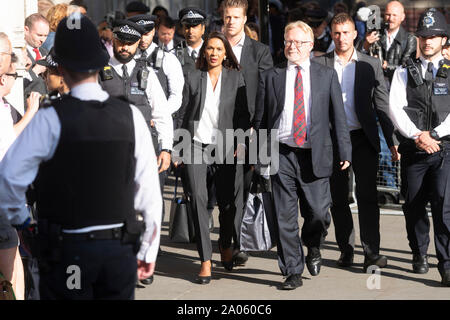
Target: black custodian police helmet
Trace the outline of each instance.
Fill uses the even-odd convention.
[[[143,27],[130,20],[116,20],[113,24],[113,34],[118,40],[126,42],[135,43],[141,39],[142,35],[146,33]]]
[[[155,26],[156,16],[152,15],[144,14],[146,15],[139,15],[133,16],[127,19],[133,22],[142,27],[145,31],[145,33],[151,32],[154,28]]]
[[[104,48],[101,42],[96,26],[92,23],[90,19],[78,13],[74,13],[68,17],[62,19],[57,28],[55,37],[54,50],[54,61],[66,69],[77,72],[90,72],[98,70],[104,67],[108,62],[110,57],[108,53]]]
[[[183,24],[191,26],[196,26],[196,25],[205,23],[206,18],[207,16],[205,12],[198,8],[192,7],[188,7],[179,11],[179,14],[178,14],[180,22]]]
[[[448,33],[446,20],[443,14],[439,11],[434,8],[431,8],[427,10],[420,16],[416,33],[416,36],[421,37],[442,36],[449,37]]]

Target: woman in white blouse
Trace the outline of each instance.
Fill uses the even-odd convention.
[[[228,41],[222,33],[214,32],[207,36],[200,50],[197,62],[197,70],[190,73],[186,77],[181,110],[182,128],[188,130],[190,135],[190,147],[183,150],[183,161],[185,165],[185,177],[183,184],[189,197],[192,208],[197,246],[201,262],[201,269],[196,280],[197,283],[206,284],[210,282],[211,270],[212,246],[209,233],[209,216],[207,208],[207,167],[213,172],[219,209],[220,234],[219,245],[222,265],[230,272],[233,268],[231,243],[233,234],[234,217],[237,210],[242,210],[243,206],[242,165],[236,163],[236,144],[224,145],[227,129],[233,131],[239,128],[245,131],[250,127],[244,80],[239,71],[240,67]],[[198,156],[192,156],[196,153],[203,154],[197,162]]]

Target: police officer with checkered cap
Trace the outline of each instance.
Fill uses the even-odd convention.
[[[185,40],[177,46],[177,56],[183,67],[183,71],[185,75],[195,69],[195,65],[200,49],[203,44],[203,36],[205,32],[205,26],[207,17],[205,12],[198,8],[192,7],[188,7],[179,11],[179,19],[184,29]]]
[[[429,242],[429,220],[427,214],[426,205],[430,202],[433,219],[435,244],[438,261],[438,268],[443,286],[450,287],[450,216],[450,194],[447,189],[450,182],[450,95],[450,61],[442,57],[442,49],[448,38],[448,31],[444,15],[434,8],[427,10],[420,16],[416,33],[419,40],[420,58],[409,61],[405,67],[396,68],[390,90],[390,115],[394,124],[401,134],[399,149],[401,156],[402,195],[406,198],[403,207],[409,244],[413,255],[412,264],[413,272],[421,274],[427,273],[429,269],[427,254]]]

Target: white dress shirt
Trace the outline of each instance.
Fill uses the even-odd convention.
[[[236,57],[238,62],[240,63],[241,59],[242,52],[245,40],[245,36],[246,37],[244,32],[242,32],[242,36],[240,40],[236,45],[232,47],[233,53],[234,53]]]
[[[25,192],[28,186],[35,179],[41,162],[52,158],[58,145],[61,131],[61,124],[54,108],[50,107],[38,111],[31,121],[8,151],[0,165],[0,215],[6,215],[12,224],[22,224],[29,215],[26,205]],[[155,262],[159,247],[162,205],[156,157],[149,130],[141,113],[135,106],[131,105],[135,134],[135,149],[134,154],[136,161],[135,181],[136,189],[134,200],[134,209],[142,212],[146,226],[141,247],[136,258],[148,262]],[[74,97],[83,100],[105,101],[110,96],[102,90],[98,83],[86,83],[73,88],[70,94]],[[122,226],[123,224],[95,226],[76,230],[62,230],[66,233],[82,233],[97,230],[109,229]]]
[[[10,105],[6,103],[0,98],[0,162],[10,146],[14,141],[16,137],[15,130],[14,132],[13,118],[12,120]]]
[[[196,48],[190,47],[192,46],[187,46],[187,48],[189,56],[192,56],[192,52],[195,51],[196,51],[197,57],[198,58],[200,50],[204,42],[203,38],[201,41],[201,44]]]
[[[207,75],[207,84],[205,101],[204,106],[198,125],[197,129],[195,131],[193,139],[204,144],[216,144],[217,142],[218,127],[219,117],[219,111],[221,88],[222,72],[219,76],[215,89],[213,88],[211,79],[208,72]]]
[[[170,114],[176,112],[181,106],[183,96],[184,78],[182,67],[180,63],[175,55],[164,52],[164,57],[162,61],[162,66],[166,77],[167,75],[169,96],[167,100],[167,107]],[[157,47],[156,43],[152,43],[146,51],[148,57],[152,54]],[[136,59],[140,57],[142,53],[136,55]]]
[[[394,73],[391,85],[391,89],[389,98],[390,106],[390,117],[395,126],[400,132],[404,136],[408,138],[415,139],[421,132],[410,119],[403,108],[408,106],[406,90],[408,78],[408,72],[406,68],[398,67]],[[450,114],[441,124],[434,129],[440,137],[446,136],[450,134]],[[433,75],[435,78],[438,68],[439,70],[439,62],[444,58],[441,54],[432,61],[433,65]],[[424,79],[427,67],[429,61],[420,56],[422,76]]]
[[[293,121],[295,94],[295,81],[297,74],[297,65],[290,62],[288,62],[286,73],[285,99],[283,113],[282,111],[279,127],[278,136],[279,142],[286,144],[292,147],[298,147],[294,140],[294,130]],[[307,123],[307,129],[306,140],[302,147],[303,148],[311,148],[310,142],[308,141],[310,125],[311,92],[310,77],[310,60],[308,59],[301,64],[300,64],[303,86],[303,91],[305,115]]]
[[[158,134],[158,139],[161,143],[161,148],[164,149],[172,150],[173,140],[173,122],[171,114],[167,107],[167,100],[165,94],[153,69],[149,68],[149,74],[146,92],[152,112],[152,120],[154,121],[156,130]],[[122,64],[114,57],[112,57],[109,63],[121,78],[123,75]],[[128,74],[131,75],[137,62],[133,59],[126,64]]]
[[[334,68],[337,73],[339,82],[341,86],[342,94],[348,127],[350,131],[354,130],[361,129],[361,125],[357,117],[355,109],[354,97],[355,77],[356,63],[358,60],[356,50],[353,50],[353,53],[351,57],[349,62],[345,64],[345,62],[340,59],[335,51],[334,58]]]

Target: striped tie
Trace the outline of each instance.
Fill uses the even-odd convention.
[[[296,144],[300,147],[305,143],[306,139],[306,119],[304,103],[303,89],[303,85],[301,71],[300,67],[297,67],[298,70],[295,83],[295,87],[294,110],[294,115],[293,119],[294,127],[294,140]]]

